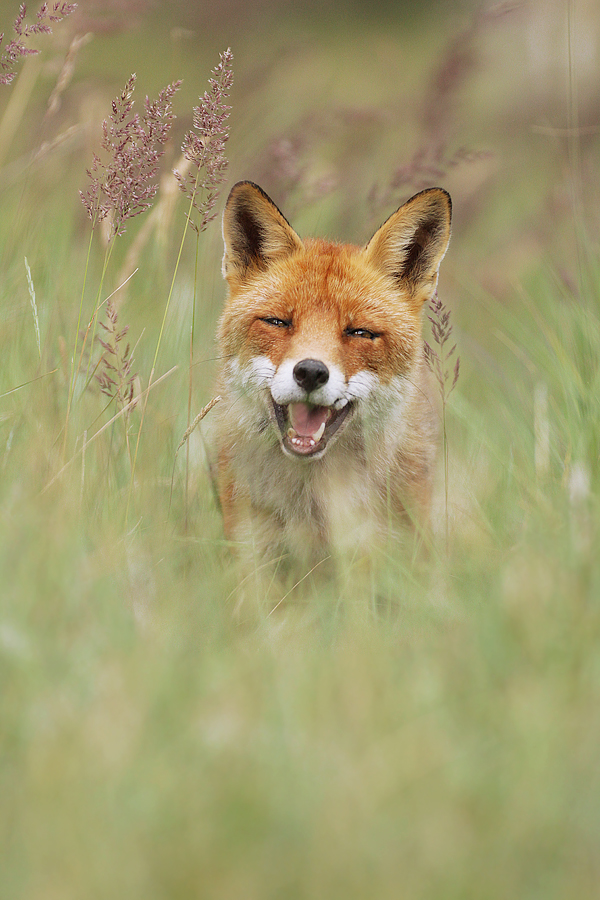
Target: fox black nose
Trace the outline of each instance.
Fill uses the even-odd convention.
[[[293,373],[294,378],[298,385],[308,393],[327,383],[329,376],[329,371],[326,365],[322,362],[318,360],[308,358],[300,361],[294,366]]]

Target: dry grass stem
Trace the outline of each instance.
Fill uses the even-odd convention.
[[[62,96],[72,80],[75,69],[75,64],[78,53],[85,46],[93,39],[93,34],[89,32],[82,35],[76,35],[72,40],[58,77],[57,82],[49,98],[45,116],[45,118],[49,118],[58,112],[60,108]]]
[[[182,438],[175,451],[175,456],[187,441],[190,436],[198,425],[222,398],[219,394],[210,400],[203,408],[186,430]]]
[[[38,312],[36,300],[35,290],[30,268],[27,257],[24,257],[30,300],[33,316],[36,339],[39,357],[41,360],[41,342],[40,333]]]

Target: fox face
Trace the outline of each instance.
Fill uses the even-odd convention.
[[[221,380],[243,434],[278,443],[284,455],[301,463],[313,463],[323,458],[344,435],[359,431],[363,441],[387,429],[390,419],[395,419],[394,435],[403,430],[402,416],[419,386],[418,371],[422,357],[421,307],[436,291],[439,265],[447,249],[450,233],[451,207],[449,195],[438,187],[416,195],[386,221],[364,248],[317,239],[301,240],[276,206],[257,185],[241,181],[230,192],[223,219],[224,244],[223,273],[230,289],[227,304],[219,326],[219,345],[223,360]]]

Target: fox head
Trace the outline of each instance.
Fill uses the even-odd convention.
[[[417,194],[390,216],[364,248],[317,239],[302,240],[263,190],[251,182],[241,182],[232,187],[223,216],[224,257],[222,270],[229,287],[227,304],[219,325],[219,344],[223,356],[222,377],[247,428],[279,441],[283,452],[294,459],[319,460],[342,434],[382,419],[391,408],[399,411],[410,389],[415,387],[422,355],[421,308],[435,293],[439,267],[450,241],[451,201],[447,192],[437,187]]]

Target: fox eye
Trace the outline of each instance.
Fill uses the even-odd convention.
[[[291,321],[284,320],[277,317],[264,317],[259,320],[262,321],[269,325],[280,328],[287,328],[291,326]]]
[[[381,335],[366,328],[351,328],[349,327],[345,329],[344,335],[351,337],[356,337],[365,338],[373,340]]]

